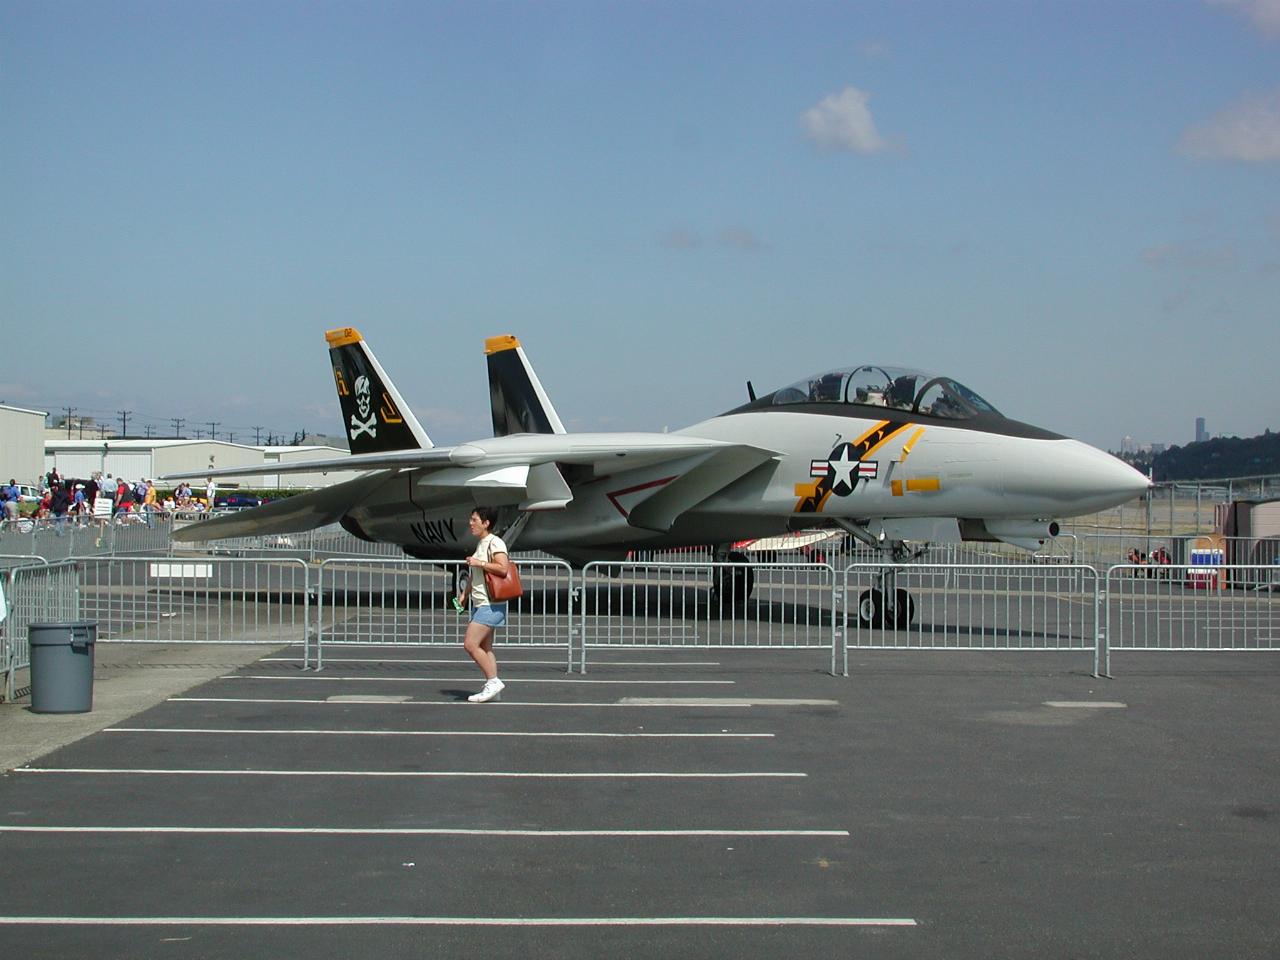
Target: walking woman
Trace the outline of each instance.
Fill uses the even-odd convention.
[[[469,598],[471,610],[470,621],[465,632],[464,649],[480,668],[486,679],[481,691],[467,698],[471,702],[482,703],[497,699],[504,686],[497,674],[497,662],[493,650],[494,630],[506,623],[507,603],[503,601],[493,602],[489,596],[484,573],[489,572],[505,578],[508,571],[508,549],[504,541],[491,531],[497,518],[497,509],[480,505],[471,513],[469,523],[470,533],[480,539],[475,552],[466,559],[470,574]]]

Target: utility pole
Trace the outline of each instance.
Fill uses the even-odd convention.
[[[216,440],[216,427],[218,423],[217,421],[209,421],[210,431],[210,440]]]
[[[127,437],[127,425],[128,419],[132,412],[128,410],[121,410],[117,412],[121,419],[121,427],[120,436],[123,438]]]
[[[70,406],[64,408],[66,411],[67,438],[71,439],[72,421],[72,417],[76,408]]]
[[[145,435],[148,439],[152,438],[152,433],[153,429],[152,425],[148,424],[145,428]]]
[[[199,429],[195,429],[195,439],[200,440],[203,436],[203,431]]]
[[[234,432],[228,433],[228,442],[233,443],[234,445],[235,440],[235,436]]]
[[[174,428],[174,437],[176,438],[180,437],[181,429],[185,422],[185,419],[181,418],[172,418],[171,422]]]
[[[254,426],[253,428],[255,435],[255,446],[261,445],[261,436],[262,426]]]

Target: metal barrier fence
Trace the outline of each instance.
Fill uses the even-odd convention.
[[[100,641],[148,643],[281,644],[306,642],[309,619],[310,572],[305,562],[284,558],[268,561],[203,558],[196,560],[165,557],[115,558],[82,558],[75,561],[80,581],[79,619],[97,620]]]
[[[156,513],[151,515],[134,514],[114,519],[73,516],[62,518],[28,518],[0,521],[0,553],[39,556],[51,561],[83,556],[103,556],[147,552],[169,552],[173,517]]]
[[[1117,564],[1106,573],[1105,633],[1101,640],[1104,675],[1110,676],[1110,654],[1113,649],[1156,651],[1239,651],[1280,650],[1280,568],[1272,565],[1171,566],[1159,568],[1159,575],[1150,577],[1151,567]]]
[[[1098,676],[1099,575],[1092,567],[1076,564],[1022,564],[957,565],[916,563],[900,565],[856,564],[844,569],[842,589],[844,652],[844,675],[848,675],[848,649],[1011,650],[1093,651],[1093,673]]]
[[[581,577],[580,671],[586,673],[588,647],[789,649],[818,648],[830,650],[831,673],[836,669],[836,637],[832,603],[835,571],[825,564],[663,563],[595,562],[585,565]]]
[[[1114,565],[1130,565],[1129,551],[1136,550],[1146,558],[1142,566],[1155,572],[1168,565],[1189,564],[1192,560],[1192,551],[1221,550],[1220,563],[1251,565],[1280,565],[1280,538],[1226,537],[1213,533],[1185,533],[1174,535],[1129,534],[1080,534],[1079,561],[1103,570]],[[1169,564],[1157,564],[1150,557],[1160,550],[1169,556]]]
[[[4,698],[11,702],[16,694],[16,672],[30,666],[28,628],[31,623],[73,621],[77,619],[77,580],[74,564],[66,561],[50,565],[42,559],[1,572],[9,614],[0,625],[3,634]]]
[[[821,649],[829,653],[831,672],[848,673],[849,651],[885,649],[1093,651],[1094,674],[1110,675],[1110,650],[1280,650],[1280,565],[1114,565],[1103,576],[1086,564],[852,564],[838,573],[826,564],[660,563],[591,563],[577,575],[563,561],[519,559],[526,593],[510,606],[511,617],[501,635],[503,644],[564,647],[567,669],[587,670],[588,648],[652,648]],[[27,628],[31,622],[97,620],[102,641],[157,643],[303,643],[305,667],[323,665],[323,644],[457,644],[465,622],[449,604],[462,563],[364,558],[326,559],[316,573],[300,558],[255,559],[150,557],[83,558],[49,564],[38,557],[0,557],[0,570],[9,612],[0,627],[0,659],[8,699],[15,693],[15,672],[28,667]]]
[[[468,568],[462,561],[427,561],[407,559],[342,558],[322,561],[318,577],[315,670],[323,669],[323,644],[404,644],[421,645],[460,644],[468,617],[457,613],[449,601],[457,595],[459,578]],[[509,619],[498,635],[503,646],[565,646],[567,669],[572,669],[575,588],[572,569],[565,561],[516,559],[525,594],[508,603]],[[304,669],[310,657],[304,653]]]

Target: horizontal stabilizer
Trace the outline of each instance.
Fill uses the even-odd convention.
[[[174,530],[172,541],[191,542],[246,536],[255,536],[303,532],[336,522],[351,508],[394,475],[390,471],[371,474],[329,487],[297,495],[262,506],[194,523]]]

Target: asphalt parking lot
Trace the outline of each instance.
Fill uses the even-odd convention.
[[[1090,678],[1078,653],[851,652],[850,679],[829,677],[815,651],[605,651],[585,676],[564,674],[563,650],[505,650],[503,702],[468,705],[478,677],[455,647],[327,648],[324,672],[302,672],[296,646],[216,677],[26,764],[0,778],[0,884],[5,942],[13,955],[49,957],[651,956],[1102,957],[1273,957],[1280,954],[1280,914],[1273,899],[1280,877],[1279,663],[1272,654],[1127,654],[1113,681]]]

